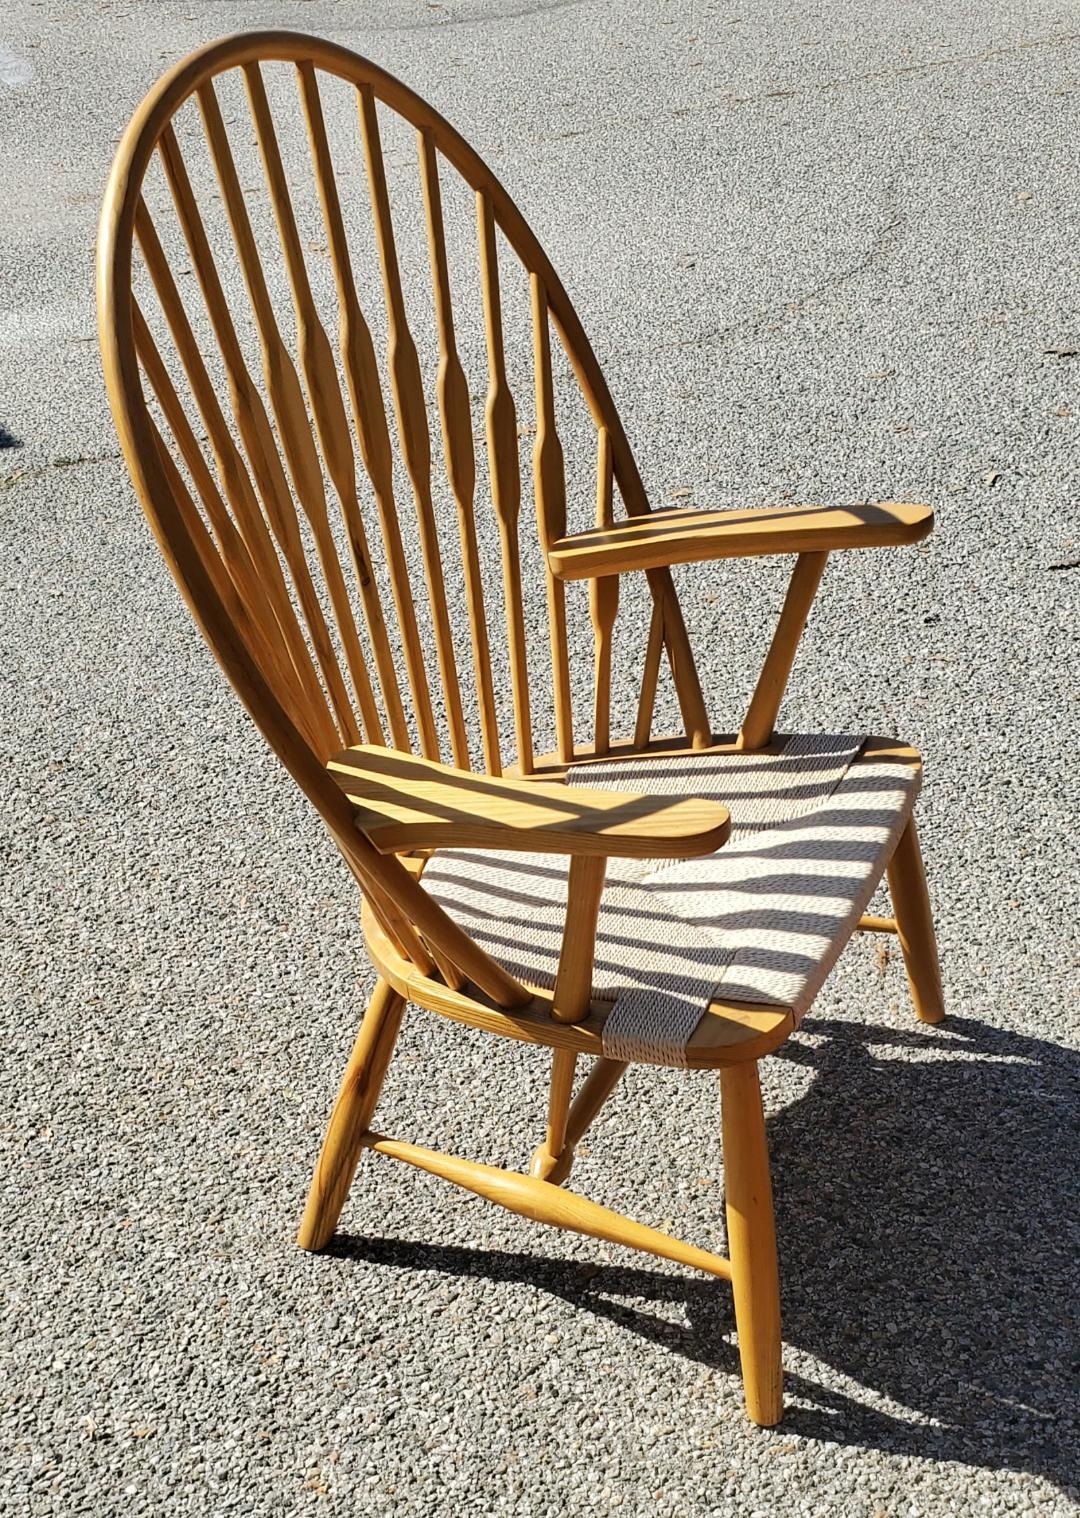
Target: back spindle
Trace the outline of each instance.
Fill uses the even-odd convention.
[[[368,85],[359,87],[360,114],[369,189],[383,278],[389,338],[389,369],[400,443],[413,489],[426,580],[434,628],[436,648],[455,764],[469,769],[470,763],[431,487],[430,443],[425,399],[416,347],[408,326],[395,245],[374,94]]]
[[[477,192],[478,245],[488,359],[489,381],[486,405],[487,440],[492,494],[499,532],[505,609],[510,659],[518,770],[525,775],[534,769],[528,675],[519,550],[520,480],[516,409],[507,378],[504,353],[496,228],[490,194],[482,189]]]

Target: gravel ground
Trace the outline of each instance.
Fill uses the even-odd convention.
[[[165,3],[7,3],[0,25],[2,586],[4,1225],[3,1514],[761,1514],[893,1518],[1076,1511],[1077,1093],[1075,820],[1077,508],[1079,6],[1050,2],[711,6],[636,0]],[[96,209],[117,133],[164,64],[217,32],[290,24],[355,45],[432,97],[495,164],[562,270],[610,378],[654,497],[690,488],[704,505],[892,496],[933,501],[940,528],[917,552],[850,555],[831,564],[784,724],[897,733],[923,747],[929,767],[921,814],[951,1017],[932,1032],[914,1024],[897,958],[857,942],[823,991],[815,1015],[765,1071],[781,1245],[788,1416],[771,1434],[744,1421],[727,1290],[605,1246],[546,1233],[387,1162],[365,1161],[333,1252],[313,1259],[293,1248],[292,1233],[353,1026],[370,985],[349,882],[327,841],[236,705],[178,602],[117,460],[95,348],[91,258]],[[643,1070],[632,1073],[581,1157],[579,1183],[600,1199],[723,1248],[716,1083]],[[387,1089],[381,1126],[487,1160],[522,1164],[542,1128],[543,1060],[412,1012]],[[685,609],[719,721],[737,718],[781,584],[775,564],[684,574]]]

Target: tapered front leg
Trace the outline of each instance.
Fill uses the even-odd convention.
[[[737,1331],[747,1409],[751,1420],[762,1426],[774,1426],[782,1416],[782,1376],[778,1270],[773,1205],[763,1110],[756,1061],[721,1068],[722,1127],[728,1240]]]
[[[916,1015],[921,1021],[932,1024],[941,1021],[945,1015],[938,952],[924,869],[915,822],[913,817],[908,823],[886,870],[897,927]]]
[[[312,1251],[323,1249],[333,1235],[359,1160],[362,1134],[369,1128],[398,1035],[406,1002],[385,980],[379,980],[369,1003],[343,1079],[317,1163],[297,1241],[300,1247]]]

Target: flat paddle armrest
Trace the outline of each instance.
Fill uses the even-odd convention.
[[[723,558],[907,545],[921,540],[932,530],[934,517],[929,505],[884,503],[832,507],[821,505],[730,510],[675,509],[654,511],[559,539],[550,545],[547,556],[552,573],[564,580],[591,579],[628,572]]]
[[[713,854],[728,838],[731,822],[727,808],[712,800],[615,792],[475,774],[380,746],[360,745],[342,751],[329,761],[328,771],[356,808],[355,824],[377,850],[386,854],[417,849],[463,848],[558,854],[672,859]]]

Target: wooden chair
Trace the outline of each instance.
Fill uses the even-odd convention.
[[[193,615],[247,710],[322,818],[361,888],[365,939],[378,975],[329,1125],[299,1234],[301,1247],[318,1251],[332,1236],[362,1150],[405,1161],[525,1216],[679,1262],[731,1281],[749,1416],[767,1426],[782,1416],[779,1297],[770,1179],[757,1062],[788,1037],[854,928],[899,934],[918,1017],[932,1023],[944,1015],[932,922],[911,808],[920,778],[918,754],[887,739],[779,738],[773,729],[799,637],[830,551],[913,543],[932,528],[925,506],[652,511],[614,403],[568,296],[524,218],[482,160],[432,108],[381,69],[340,47],[291,33],[252,33],[211,44],[174,67],[147,96],[120,143],[105,201],[99,243],[100,336],[114,421],[142,504]],[[632,1059],[720,1071],[729,1258],[692,1246],[564,1189],[576,1147]],[[478,1164],[377,1132],[373,1116],[407,1003],[552,1052],[546,1133],[526,1175]],[[796,556],[779,623],[740,732],[718,737],[710,724],[670,566],[762,553]],[[611,736],[616,630],[622,669],[641,677],[633,734]],[[666,739],[650,731],[665,653],[686,730]],[[484,368],[487,467],[475,453],[472,398],[460,352]],[[522,446],[531,419],[537,535],[521,530]],[[451,270],[471,257],[476,321],[455,323]],[[572,670],[591,622],[592,701],[574,710]],[[621,577],[638,571],[648,614],[617,623]],[[414,236],[395,242],[392,200],[417,186]],[[567,525],[582,499],[581,437],[596,440],[587,471],[596,520]],[[871,893],[887,868],[896,920],[864,916]],[[580,406],[572,468],[567,469],[556,416]],[[419,164],[382,152],[381,138],[408,128]],[[475,204],[476,242],[442,208],[465,196]],[[403,275],[403,256],[420,248],[426,285]],[[442,430],[433,465],[427,380]],[[534,408],[514,374],[529,357]],[[550,730],[555,751],[537,754],[534,737]],[[434,340],[418,349],[413,334],[425,320]],[[579,1057],[591,1067],[574,1095]]]

